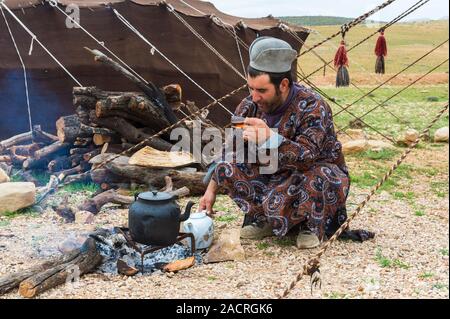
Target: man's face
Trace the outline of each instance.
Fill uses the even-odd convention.
[[[270,81],[269,75],[264,74],[253,78],[249,76],[247,78],[247,83],[250,90],[253,102],[257,104],[258,108],[260,109],[265,113],[271,113],[279,106],[283,103],[283,98],[280,89],[277,90],[274,85]]]

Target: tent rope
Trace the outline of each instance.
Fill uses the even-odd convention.
[[[386,84],[390,81],[398,76],[402,73],[413,66],[436,50],[441,47],[449,41],[449,39],[446,39],[446,40],[442,42],[438,45],[417,59],[395,74],[362,96],[353,102],[349,104],[344,108],[340,111],[335,114],[335,116],[339,115],[341,113],[362,100],[367,96]]]
[[[419,77],[415,80],[396,92],[392,95],[383,101],[377,104],[376,106],[369,110],[367,112],[360,116],[362,118],[379,108],[379,107],[384,105],[384,104],[404,91],[425,77],[449,61],[449,59],[448,58],[443,61]],[[342,131],[346,131],[344,130],[349,127],[349,124],[337,131],[337,134]]]
[[[158,50],[154,44],[153,44],[147,39],[122,15],[114,8],[113,11],[119,20],[147,44],[170,64],[176,69],[190,81],[214,101],[219,101],[215,98],[199,84],[187,74],[178,66],[159,50]],[[233,115],[233,113],[226,108],[221,102],[216,103],[221,106],[227,113]]]
[[[358,215],[376,192],[401,164],[408,155],[417,145],[423,137],[427,135],[430,129],[440,118],[448,108],[448,101],[436,116],[408,148],[404,152],[371,190],[364,200],[362,201],[351,215],[340,227],[328,241],[321,247],[320,251],[307,261],[303,268],[295,277],[281,295],[278,296],[279,299],[285,298],[294,288],[304,275],[308,275],[311,276],[311,290],[313,285],[316,285],[321,282],[320,275],[320,259],[327,250],[347,228],[352,220]]]
[[[184,19],[176,11],[171,5],[164,1],[160,2],[165,5],[169,12],[171,12],[189,31],[193,34],[209,49],[223,62],[228,66],[239,76],[246,81],[246,77],[239,71],[222,55],[201,35]]]
[[[351,47],[347,49],[347,53],[348,53],[352,50],[371,38],[372,37],[377,34],[378,34],[381,29],[385,30],[402,19],[415,11],[421,7],[425,4],[431,0],[426,0],[422,3],[419,3],[424,0],[420,0],[419,2],[415,4],[385,25],[378,29],[374,32],[361,40],[357,43]],[[299,81],[303,81],[306,78],[308,78],[315,74],[321,70],[322,70],[323,66],[322,66],[307,75],[302,79]],[[335,60],[331,60],[325,64],[330,65]]]
[[[0,5],[0,10],[1,12],[10,35],[11,39],[13,43],[22,66],[24,77],[25,92],[27,107],[28,115],[28,119],[30,131],[30,133],[33,129],[32,125],[31,112],[28,85],[27,76],[27,72],[25,64],[22,58],[21,54],[17,45],[11,29],[8,22],[2,7]]]
[[[84,87],[64,66],[46,47],[37,37],[9,8],[4,2],[4,0],[0,0],[0,4],[19,24],[32,38],[34,40],[38,43],[53,60],[75,81],[79,87]]]
[[[147,84],[149,84],[149,82],[145,79],[137,72],[130,66],[121,59],[105,45],[105,42],[99,40],[87,30],[79,23],[72,17],[70,16],[63,10],[58,6],[58,2],[54,1],[56,2],[50,2],[50,5],[55,8],[64,15],[68,18],[98,44],[104,48],[106,50],[116,59],[138,78]]]
[[[327,38],[312,46],[307,50],[299,54],[298,57],[300,57],[321,45],[327,42],[337,36],[341,35],[349,30],[353,27],[359,24],[364,21],[369,17],[392,3],[397,0],[389,0],[387,1],[368,12],[345,24],[341,26],[341,30],[340,30]]]
[[[280,26],[283,30],[289,34],[306,48],[308,48],[308,47],[302,39],[293,31],[288,26],[284,24],[280,24]],[[336,72],[336,70],[334,66],[330,64],[327,64],[327,61],[314,50],[311,50],[312,53],[324,63],[324,68],[328,67],[335,72]],[[363,94],[366,92],[358,86],[352,81],[351,80],[350,84]],[[389,114],[398,120],[401,121],[399,117],[398,117],[389,110],[383,106],[382,106]],[[378,102],[374,98],[369,96],[370,99],[374,102],[378,104]]]

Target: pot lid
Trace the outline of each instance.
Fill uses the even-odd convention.
[[[141,199],[149,201],[160,201],[169,200],[173,198],[174,196],[171,194],[166,192],[151,191],[147,192],[139,193],[138,198]]]

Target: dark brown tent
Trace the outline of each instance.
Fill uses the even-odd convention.
[[[72,3],[80,6],[80,24],[119,57],[146,79],[159,86],[177,82],[183,87],[183,100],[193,100],[199,106],[205,106],[213,100],[192,83],[157,53],[152,54],[150,47],[122,23],[113,12],[113,8],[119,12],[159,50],[217,99],[242,85],[246,82],[220,59],[182,23],[176,17],[168,8],[172,7],[184,19],[241,73],[248,62],[248,51],[241,43],[240,48],[243,59],[242,63],[236,41],[232,34],[230,25],[235,27],[237,36],[248,45],[259,35],[269,35],[279,37],[287,41],[299,52],[301,45],[294,37],[280,28],[278,20],[271,17],[256,19],[239,18],[221,13],[211,3],[195,0],[169,0],[165,2],[146,0],[120,1],[115,0],[101,1],[59,0],[60,8]],[[83,86],[96,86],[104,90],[137,91],[136,86],[121,75],[94,61],[92,56],[83,47],[95,48],[108,53],[80,28],[66,28],[67,17],[47,2],[32,0],[7,0],[4,2]],[[3,10],[26,67],[32,118],[33,124],[41,124],[47,131],[54,132],[54,124],[57,118],[74,112],[72,101],[72,87],[78,84],[34,41],[32,54],[28,55],[32,38],[7,11]],[[23,69],[2,15],[0,21],[0,46],[1,50],[0,67],[0,139],[29,130]],[[208,117],[222,126],[229,121],[229,114],[216,105]],[[247,95],[244,91],[222,103],[232,111],[240,99]],[[288,26],[304,41],[308,35],[308,30],[297,26]]]

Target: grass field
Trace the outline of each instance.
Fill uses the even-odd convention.
[[[448,39],[449,29],[448,20],[427,22],[396,24],[386,30],[385,35],[387,40],[388,54],[386,61],[386,75],[375,77],[374,70],[375,59],[374,49],[378,34],[349,52],[350,74],[356,84],[368,85],[378,82],[399,71],[437,45]],[[406,71],[404,76],[400,77],[402,83],[415,76],[426,72],[448,58],[449,47],[447,43]],[[370,34],[377,30],[381,25],[361,25],[353,28],[346,34],[347,49]],[[306,45],[311,46],[339,30],[340,26],[314,26],[310,35],[307,40]],[[299,58],[299,65],[307,75],[324,64],[320,59],[310,52]],[[333,59],[340,40],[339,36],[314,50],[328,62]],[[448,62],[427,78],[429,82],[431,77],[438,77],[440,81],[435,81],[430,83],[448,83]],[[327,80],[321,79],[323,75],[323,69],[316,74],[314,79],[320,83],[333,85],[335,73],[330,68],[326,68]],[[393,84],[400,84],[394,80]]]

